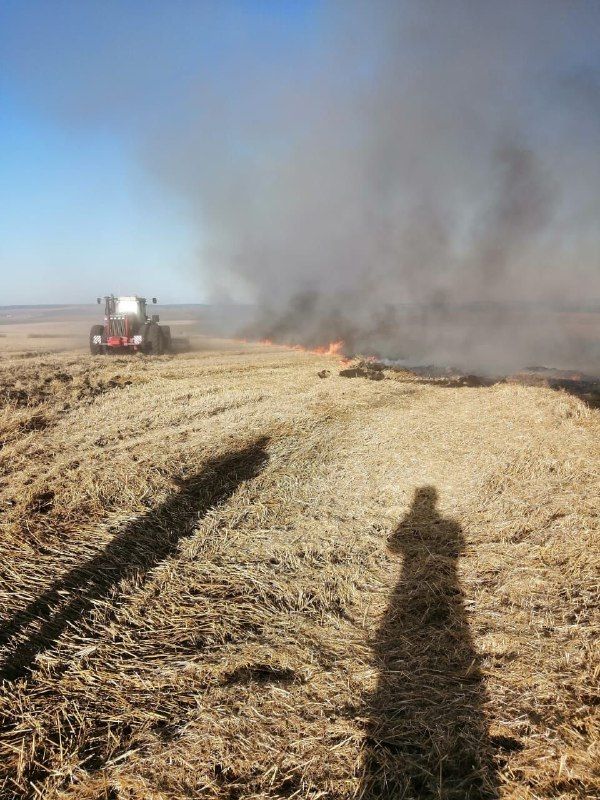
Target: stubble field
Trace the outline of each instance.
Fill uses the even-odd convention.
[[[185,798],[598,798],[598,589],[600,412],[563,392],[506,384],[477,388],[447,386],[406,373],[386,371],[383,381],[341,378],[337,359],[271,347],[197,338],[194,352],[151,358],[139,356],[90,357],[74,342],[33,352],[25,332],[22,348],[0,344],[0,645],[0,797],[7,798],[178,800]]]

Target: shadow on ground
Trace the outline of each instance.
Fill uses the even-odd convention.
[[[268,459],[266,448],[268,439],[263,437],[246,447],[209,460],[200,474],[181,481],[179,490],[157,508],[138,518],[118,532],[104,549],[88,561],[70,570],[23,610],[0,627],[0,646],[14,644],[0,669],[0,678],[11,681],[27,674],[34,664],[36,656],[49,649],[58,639],[65,629],[91,610],[95,602],[110,595],[116,607],[118,584],[125,579],[132,579],[141,584],[149,572],[176,551],[181,540],[193,534],[201,518],[213,508],[225,502],[242,483],[258,475]]]
[[[416,491],[411,509],[389,539],[389,550],[404,557],[401,572],[373,644],[379,679],[370,706],[370,716],[365,743],[364,768],[359,796],[365,800],[380,798],[435,798],[439,800],[480,800],[498,797],[496,776],[484,713],[485,691],[468,624],[457,568],[459,558],[464,549],[464,537],[460,526],[454,520],[442,518],[437,509],[437,493],[433,487],[425,486]]]

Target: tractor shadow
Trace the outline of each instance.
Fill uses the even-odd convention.
[[[390,552],[403,556],[401,572],[373,643],[375,661],[379,671],[378,683],[371,698],[364,750],[362,781],[358,796],[363,800],[379,798],[435,798],[439,800],[488,800],[498,797],[496,776],[483,708],[486,696],[466,614],[464,597],[458,577],[458,560],[465,548],[462,528],[454,520],[442,518],[437,509],[437,492],[432,486],[417,488],[410,511],[388,540]]]
[[[116,596],[118,583],[133,578],[138,585],[144,582],[150,571],[176,552],[181,540],[191,536],[202,518],[212,509],[226,502],[241,484],[257,476],[268,461],[266,449],[268,438],[262,437],[249,446],[209,460],[200,474],[180,481],[179,490],[155,509],[139,517],[119,531],[102,551],[86,562],[70,570],[24,609],[0,627],[0,645],[8,646],[9,653],[0,667],[0,679],[11,681],[24,676],[33,668],[36,657],[53,646],[67,627],[75,623],[92,610],[98,600],[112,596],[115,607],[119,604]]]

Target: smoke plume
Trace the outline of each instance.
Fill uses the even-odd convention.
[[[252,61],[244,66],[243,109],[236,115],[229,103],[216,102],[211,118],[191,127],[197,139],[180,142],[163,164],[167,181],[175,175],[183,153],[186,175],[174,181],[195,200],[205,240],[203,267],[242,280],[260,309],[250,335],[311,346],[343,338],[348,351],[485,366],[526,363],[528,359],[577,358],[582,344],[556,309],[600,299],[600,280],[597,218],[600,181],[598,138],[600,123],[598,54],[589,35],[599,33],[600,9],[592,3],[528,2],[441,2],[332,4],[318,21],[321,38],[287,58],[282,75],[264,75]],[[208,138],[210,149],[195,146]]]
[[[77,122],[99,119],[121,127],[156,178],[183,200],[199,231],[199,270],[210,276],[217,294],[252,300],[258,310],[248,335],[313,345],[343,339],[348,351],[494,367],[540,359],[586,363],[600,356],[599,337],[588,341],[571,309],[600,308],[600,52],[600,5],[593,0],[451,0],[368,1],[308,3],[300,19],[282,5],[205,4],[193,11],[176,3],[168,20],[145,19],[134,29],[118,28],[118,5],[97,18],[99,46],[86,57],[67,94],[46,89],[46,101]],[[68,39],[64,47],[76,63],[78,43]]]

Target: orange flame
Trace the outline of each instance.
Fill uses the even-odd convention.
[[[265,338],[253,343],[265,346],[279,346],[289,348],[297,351],[309,353],[316,355],[333,356],[343,356],[342,352],[344,344],[343,340],[333,341],[328,344],[311,348],[298,344],[293,344],[281,342],[275,342],[269,339]],[[251,340],[243,339],[236,339],[237,342],[252,344]]]
[[[341,353],[344,343],[341,339],[337,341],[331,342],[326,346],[318,347],[310,351],[316,354],[321,355],[327,355],[332,356],[341,355]]]
[[[319,346],[313,348],[309,348],[299,344],[284,345],[300,352],[305,352],[317,355],[336,356],[340,355],[344,344],[342,340],[331,342],[327,345]]]

